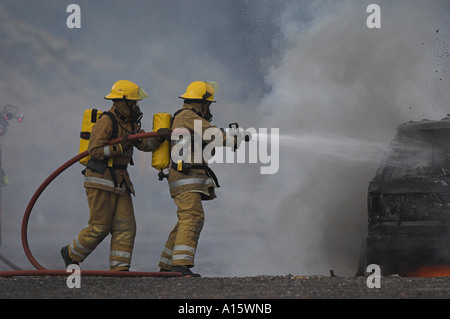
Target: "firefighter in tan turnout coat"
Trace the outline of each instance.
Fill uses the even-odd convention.
[[[111,234],[109,270],[129,270],[135,241],[136,225],[131,194],[136,195],[128,173],[127,168],[132,159],[133,147],[146,152],[154,151],[170,132],[167,128],[159,131],[160,137],[133,141],[128,141],[126,137],[130,134],[141,133],[140,122],[142,115],[137,102],[148,96],[142,89],[132,82],[121,80],[114,84],[110,93],[104,98],[113,101],[109,116],[102,115],[92,129],[88,150],[91,158],[84,173],[85,177],[84,185],[90,212],[90,216],[87,227],[80,231],[71,243],[60,250],[66,265],[80,263],[88,256],[107,235]],[[110,140],[123,137],[121,143],[116,145],[107,145]]]
[[[190,165],[183,162],[175,162],[172,156],[168,179],[170,194],[178,208],[177,213],[178,221],[168,237],[159,262],[160,271],[169,271],[180,272],[186,276],[193,276],[200,277],[189,269],[194,266],[194,259],[198,241],[204,222],[204,212],[201,200],[210,200],[216,197],[214,189],[219,186],[214,174],[209,168],[203,157],[201,162],[194,162],[194,155],[191,149],[191,153],[186,155],[191,156]],[[212,141],[203,139],[203,133],[208,129],[213,130],[213,135],[222,137],[221,146],[227,144],[228,135],[222,129],[210,124],[211,117],[210,106],[214,102],[214,87],[207,82],[201,81],[195,81],[188,86],[186,92],[179,97],[185,100],[181,110],[177,111],[174,115],[172,126],[173,133],[178,129],[186,129],[192,134],[201,134],[203,147]],[[194,132],[195,121],[202,124],[196,127],[201,127],[201,132]],[[172,150],[175,144],[172,140]]]

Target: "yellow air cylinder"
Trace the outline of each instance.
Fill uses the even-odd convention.
[[[85,152],[88,148],[90,135],[93,127],[98,120],[102,112],[96,109],[86,109],[84,112],[82,122],[82,126],[80,134],[80,142],[79,153]],[[89,155],[79,161],[82,165],[86,165],[90,157]]]
[[[162,170],[169,167],[170,159],[170,141],[166,140],[154,151],[152,153],[152,167],[158,170]],[[153,117],[153,131],[155,132],[161,128],[167,128],[171,129],[172,121],[172,115],[168,113],[156,113]]]

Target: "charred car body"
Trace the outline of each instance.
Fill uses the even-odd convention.
[[[389,150],[369,185],[368,192],[368,235],[362,252],[357,274],[363,273],[362,265],[377,264],[381,266],[383,274],[396,273],[407,273],[414,270],[423,265],[450,265],[450,116],[438,121],[423,120],[418,122],[410,122],[400,125],[395,136],[390,145]]]

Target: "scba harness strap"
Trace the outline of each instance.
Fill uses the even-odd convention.
[[[192,165],[188,163],[182,162],[181,163],[181,170],[177,163],[172,162],[172,169],[173,169],[184,174],[184,175],[188,175],[192,168],[193,169],[204,169],[209,177],[214,181],[215,185],[219,188],[220,186],[218,182],[218,178],[210,167],[206,165]]]

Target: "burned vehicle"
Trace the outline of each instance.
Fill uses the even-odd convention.
[[[437,121],[427,120],[404,123],[397,128],[397,133],[389,146],[389,150],[377,170],[374,178],[370,181],[368,191],[368,234],[363,247],[356,275],[364,274],[364,265],[377,264],[381,267],[383,275],[395,273],[402,275],[413,272],[420,266],[450,265],[450,114],[446,118]]]

